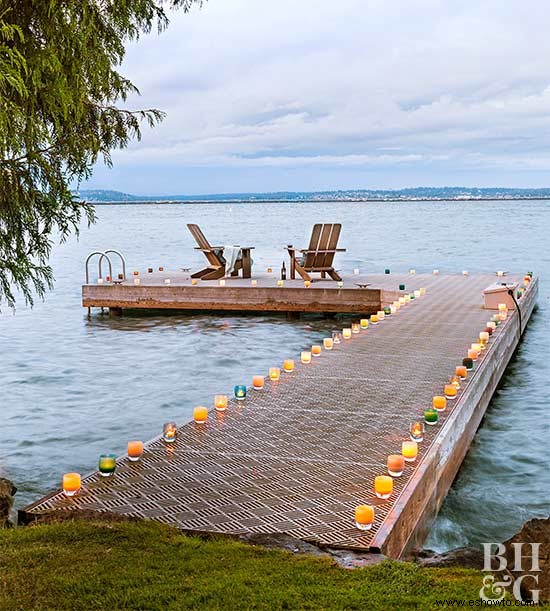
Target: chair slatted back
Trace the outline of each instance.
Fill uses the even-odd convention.
[[[331,267],[334,258],[335,252],[317,252],[320,251],[328,251],[336,249],[341,229],[341,224],[315,224],[313,228],[309,246],[306,256],[303,267],[307,270],[311,270],[321,268]]]
[[[212,249],[212,248],[199,226],[195,224],[187,224],[188,229],[194,238],[199,247],[203,252],[207,259],[210,264],[216,267],[223,266],[222,262]]]
[[[330,235],[328,239],[326,247],[320,250],[326,250],[331,252],[324,253],[323,257],[324,257],[320,264],[320,267],[332,267],[335,254],[335,250],[337,247],[340,234],[341,230],[341,223],[331,224],[331,227]]]

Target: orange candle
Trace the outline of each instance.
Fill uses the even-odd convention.
[[[478,357],[479,356],[479,352],[477,350],[469,349],[467,355],[468,353],[468,358],[470,358],[475,361]]]
[[[457,366],[455,370],[455,374],[459,377],[463,379],[466,379],[467,375],[467,370],[465,366]]]
[[[253,378],[253,387],[256,391],[257,390],[263,389],[264,385],[264,376],[258,375],[254,375]]]
[[[130,461],[138,461],[141,457],[143,453],[144,445],[142,441],[133,440],[135,441],[129,441],[127,447],[127,453]]]
[[[343,328],[342,333],[343,340],[344,339],[351,339],[352,333],[351,328]]]
[[[215,395],[214,401],[214,405],[216,410],[221,412],[226,410],[228,402],[228,397],[225,395]]]
[[[286,373],[291,372],[294,370],[294,366],[295,364],[293,359],[285,359],[283,363],[283,368]]]
[[[387,461],[387,466],[388,472],[390,476],[397,477],[401,476],[404,468],[404,459],[403,455],[393,454],[388,456]]]
[[[62,485],[64,494],[69,497],[75,495],[81,488],[81,475],[78,473],[67,473],[63,475]]]
[[[480,344],[476,342],[471,344],[470,349],[475,350],[479,353],[481,352],[482,348]]]
[[[446,397],[444,396],[434,396],[432,402],[433,407],[437,410],[440,411],[444,411],[446,407]]]
[[[331,338],[324,338],[323,341],[323,345],[326,351],[327,350],[332,350],[333,346],[333,339]]]
[[[418,452],[418,445],[416,441],[402,441],[402,454],[405,461],[410,462],[415,462]]]
[[[355,522],[358,529],[363,530],[370,530],[374,521],[374,507],[369,505],[358,505],[355,510]]]
[[[194,408],[194,419],[195,423],[200,424],[202,424],[206,422],[208,418],[208,411],[207,407],[199,406]]]
[[[375,477],[374,484],[374,490],[377,497],[382,499],[386,499],[390,497],[393,490],[393,481],[392,477],[385,475]]]
[[[271,367],[269,370],[269,377],[271,381],[278,381],[280,378],[280,372],[281,374],[280,368],[276,367]]]
[[[311,352],[309,351],[302,351],[301,354],[301,362],[305,364],[309,364],[311,361]]]
[[[452,384],[446,384],[444,388],[445,397],[448,399],[455,399],[457,395],[457,388]]]
[[[194,286],[198,284],[198,279],[194,278],[192,279],[191,280],[191,284]]]
[[[313,356],[319,356],[321,353],[322,349],[320,345],[313,345],[311,348],[311,352]]]

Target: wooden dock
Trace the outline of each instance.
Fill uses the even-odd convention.
[[[394,492],[388,500],[376,499],[372,488],[375,476],[386,474],[386,457],[400,451],[402,440],[407,440],[410,422],[421,419],[424,410],[442,389],[494,312],[482,309],[482,290],[496,280],[493,273],[466,276],[395,275],[370,278],[382,295],[404,282],[409,290],[426,287],[427,294],[402,308],[396,314],[304,364],[257,392],[250,388],[245,402],[230,401],[226,413],[210,412],[207,424],[184,423],[178,430],[177,442],[168,446],[159,437],[147,443],[142,462],[132,463],[125,457],[119,458],[115,477],[102,479],[97,472],[84,478],[82,492],[68,499],[58,490],[20,511],[20,520],[25,523],[48,511],[81,509],[107,511],[157,520],[188,531],[237,535],[244,533],[283,533],[324,546],[382,552],[394,558],[404,558],[413,547],[421,544],[451,485],[499,381],[516,348],[536,302],[539,282],[534,278],[521,299],[522,327],[516,310],[497,329],[453,400],[440,415],[437,426],[428,426],[415,463],[407,463],[402,477],[394,478]],[[359,531],[354,524],[354,506],[365,503],[376,506],[375,524],[370,531]],[[507,276],[507,280],[522,281],[520,276]]]

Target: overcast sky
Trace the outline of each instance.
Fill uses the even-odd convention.
[[[188,15],[172,11],[170,27],[160,35],[152,34],[129,48],[123,71],[139,86],[142,96],[129,102],[132,107],[158,107],[168,114],[163,123],[153,130],[145,128],[142,141],[115,155],[114,170],[98,167],[88,187],[111,188],[137,194],[205,193],[456,185],[479,186],[550,186],[550,5],[544,0],[276,0],[211,0]]]

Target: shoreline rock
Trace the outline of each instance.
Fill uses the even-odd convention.
[[[0,528],[8,528],[13,526],[10,520],[10,512],[13,505],[13,497],[16,493],[17,489],[11,481],[5,478],[0,478]]]

